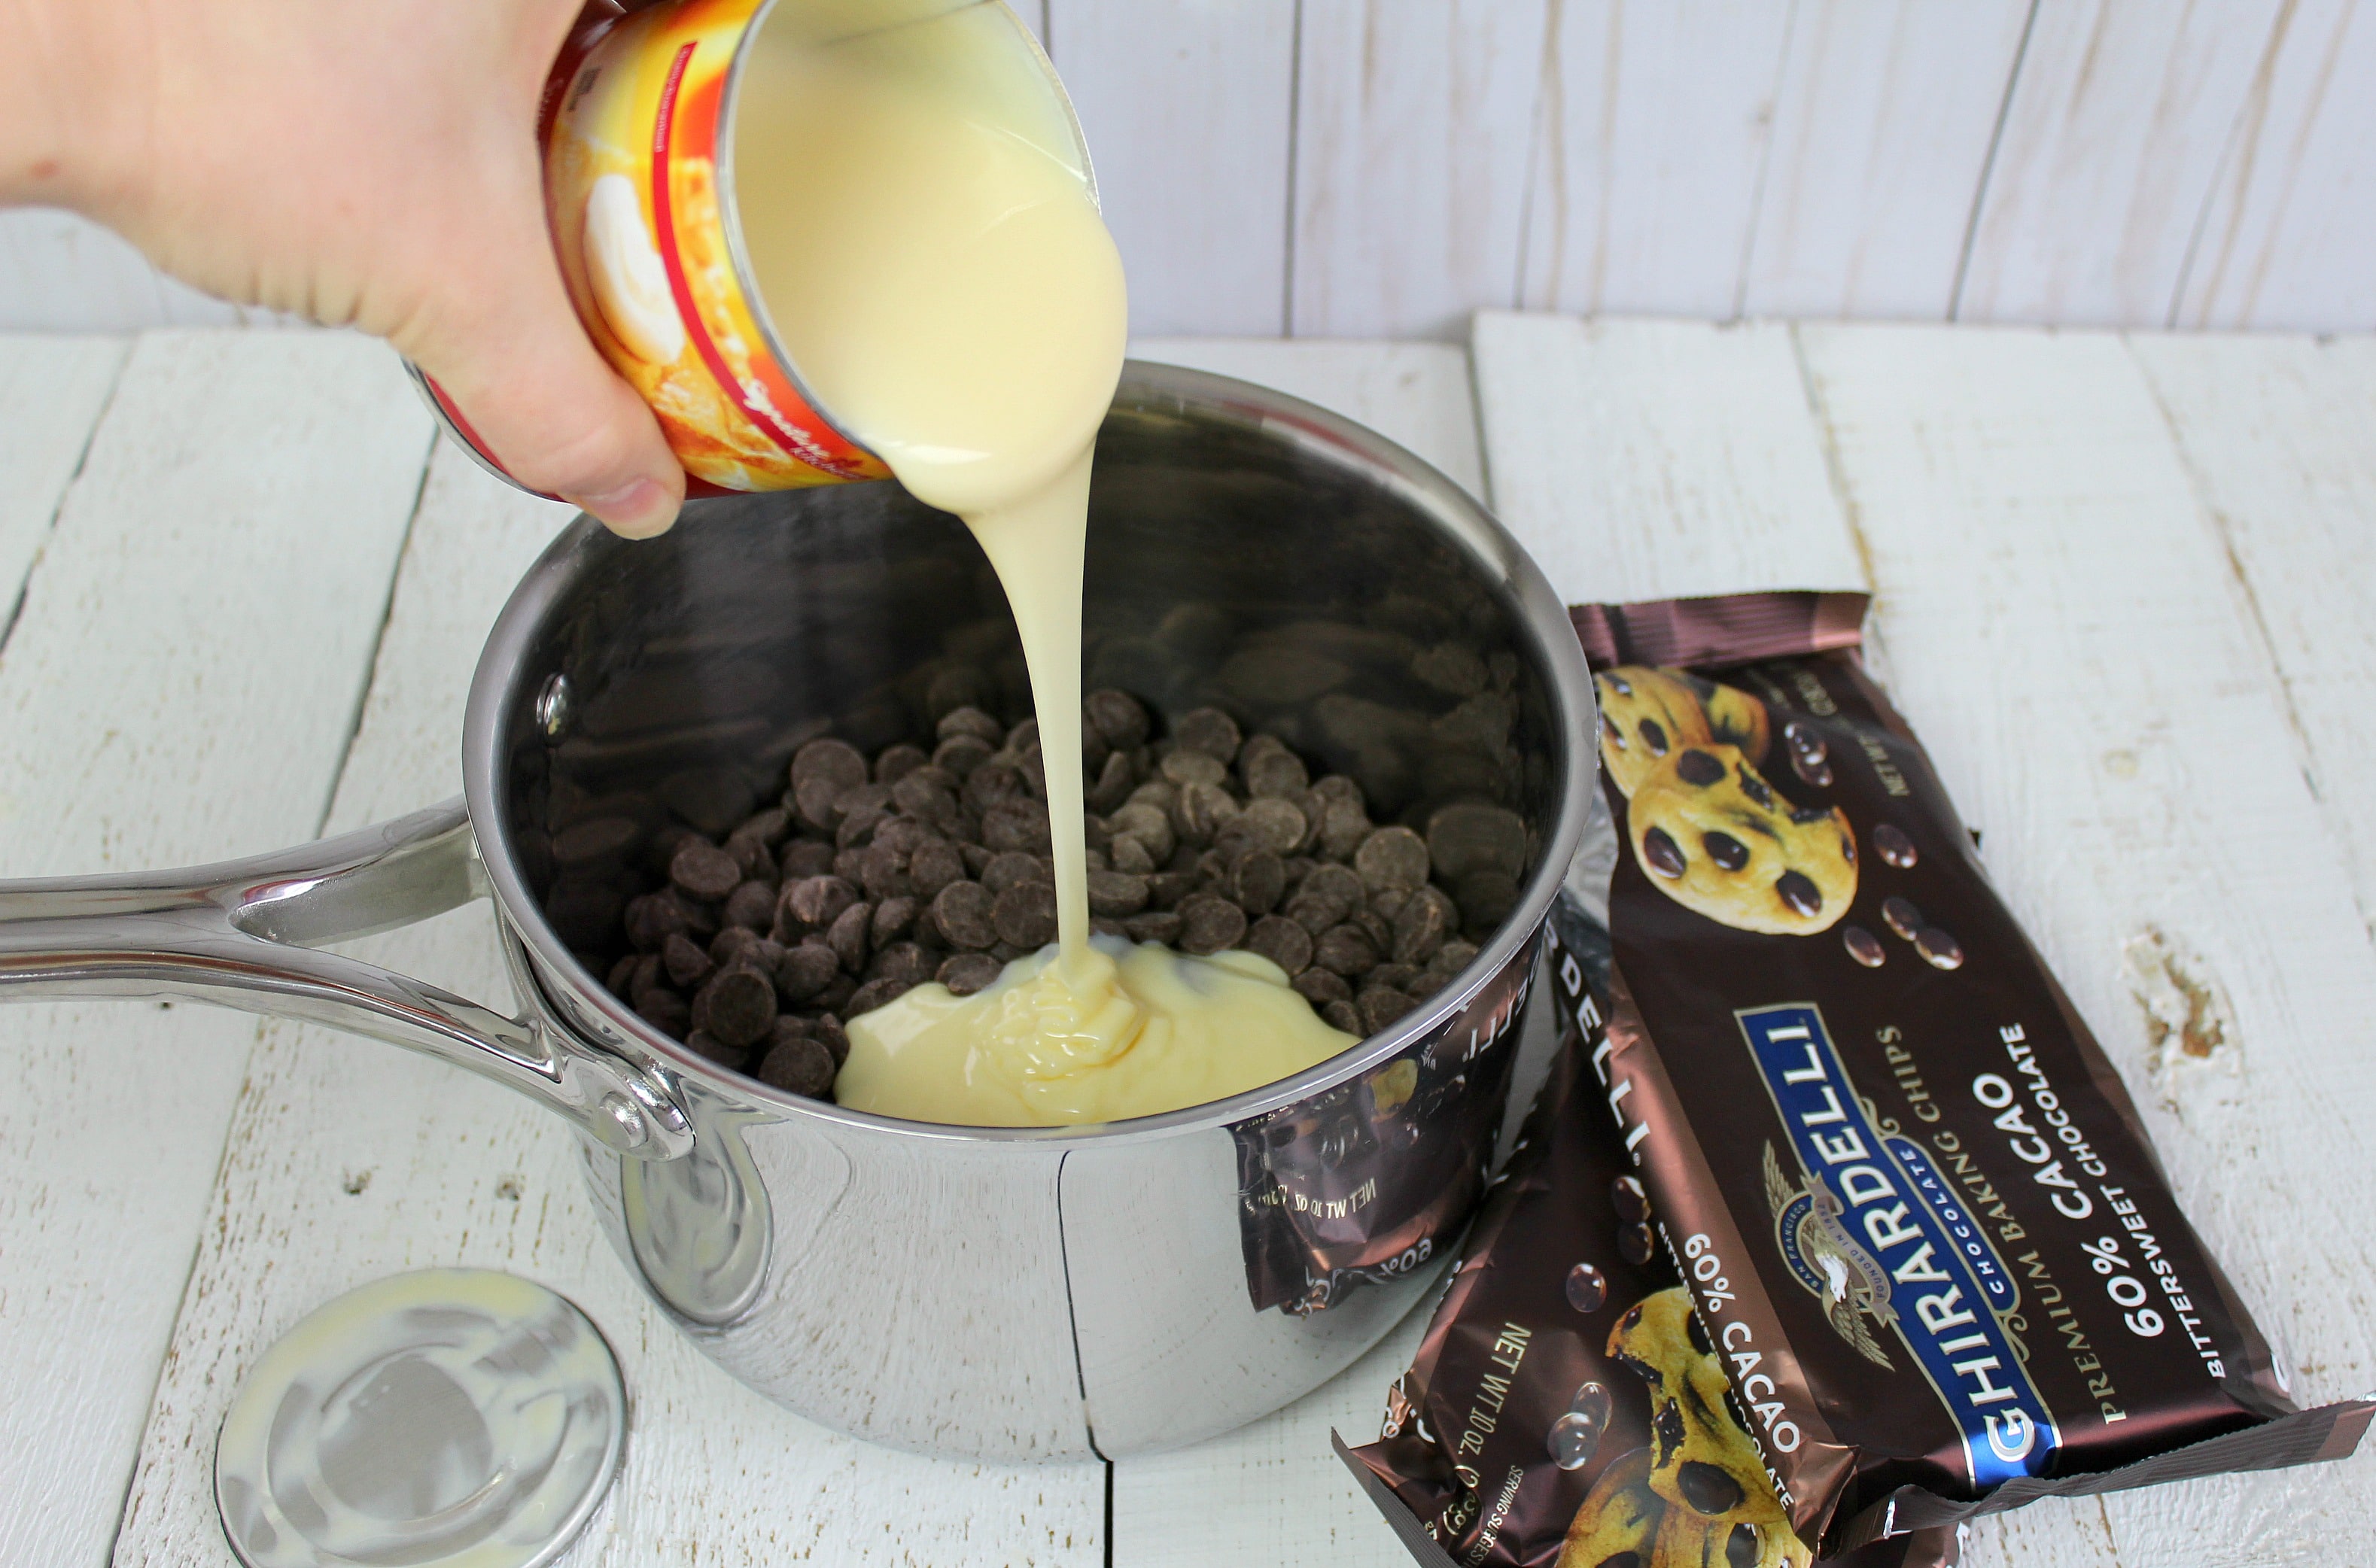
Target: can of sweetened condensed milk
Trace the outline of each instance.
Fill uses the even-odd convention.
[[[978,5],[1004,18],[1014,53],[984,68],[1036,72],[1087,180],[1087,151],[1061,84],[1037,42],[1000,0],[666,0],[639,8],[589,7],[556,61],[539,115],[548,223],[571,303],[598,350],[648,404],[688,477],[688,495],[767,491],[890,477],[888,468],[836,423],[804,383],[769,316],[744,246],[741,210],[754,194],[735,184],[734,130],[753,42],[772,25],[810,42],[909,24]],[[447,432],[499,477],[517,482],[439,386],[413,366],[411,371]],[[756,200],[796,201],[799,193],[769,187]]]

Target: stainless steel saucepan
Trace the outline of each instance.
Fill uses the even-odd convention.
[[[671,817],[705,826],[780,795],[790,751],[826,731],[866,748],[930,734],[933,715],[966,699],[1019,717],[1028,704],[1014,628],[994,578],[962,527],[883,482],[700,503],[663,539],[630,544],[579,518],[514,593],[481,657],[468,706],[462,799],[363,832],[236,863],[160,874],[0,884],[0,996],[173,995],[340,1026],[480,1072],[545,1103],[579,1130],[587,1178],[617,1250],[681,1330],[737,1378],[820,1423],[910,1450],[1006,1458],[1107,1457],[1199,1440],[1281,1407],[1346,1366],[1411,1307],[1482,1193],[1543,920],[1583,831],[1594,766],[1591,687],[1559,600],[1514,541],[1450,481],[1375,434],[1289,398],[1214,375],[1134,363],[1100,437],[1087,567],[1087,683],[1129,689],[1166,714],[1213,702],[1363,784],[1376,820],[1424,824],[1444,805],[1491,806],[1505,828],[1464,868],[1471,905],[1509,910],[1458,980],[1385,1031],[1311,1071],[1219,1103],[1099,1128],[972,1130],[875,1118],[767,1088],[665,1038],[604,989],[624,898],[654,884],[636,844]],[[485,897],[494,899],[516,996],[489,1007],[321,947]]]

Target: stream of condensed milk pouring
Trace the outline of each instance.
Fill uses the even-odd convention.
[[[914,1119],[966,1124],[1028,1125],[1103,1121],[1203,1104],[1301,1071],[1353,1043],[1322,1020],[1267,960],[1240,952],[1203,959],[1089,935],[1082,766],[1082,585],[1092,451],[1125,356],[1126,308],[1122,262],[1101,218],[1064,109],[1002,6],[888,0],[781,0],[751,43],[741,70],[732,152],[733,184],[750,266],[784,347],[820,401],[920,499],[965,519],[1006,590],[1026,653],[1044,761],[1060,935],[1055,949],[1013,961],[996,983],[965,999],[930,983],[847,1024],[851,1052],[834,1087],[841,1105]]]

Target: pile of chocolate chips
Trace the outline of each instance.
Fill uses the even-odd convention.
[[[750,816],[719,841],[676,823],[658,837],[668,885],[627,901],[622,919],[630,951],[612,967],[608,984],[651,1023],[709,1059],[794,1093],[825,1098],[849,1047],[841,1024],[932,980],[968,995],[1058,935],[1044,771],[1035,719],[1008,728],[976,707],[959,707],[938,719],[935,750],[897,742],[869,757],[840,739],[814,739],[795,753],[782,804]],[[1512,904],[1527,849],[1516,814],[1481,802],[1442,807],[1420,828],[1372,824],[1360,785],[1342,774],[1311,779],[1304,759],[1274,736],[1242,737],[1236,722],[1216,707],[1187,712],[1159,739],[1145,706],[1123,691],[1091,693],[1084,706],[1089,901],[1095,930],[1202,956],[1239,947],[1276,962],[1330,1025],[1359,1037],[1381,1030],[1455,978]]]

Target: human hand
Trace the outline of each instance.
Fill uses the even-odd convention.
[[[683,501],[684,477],[648,409],[598,355],[570,306],[547,233],[535,121],[543,83],[580,6],[572,0],[0,0],[0,201],[65,205],[111,226],[172,274],[216,296],[381,335],[436,381],[505,468],[529,487],[564,496],[629,538],[664,531]]]

